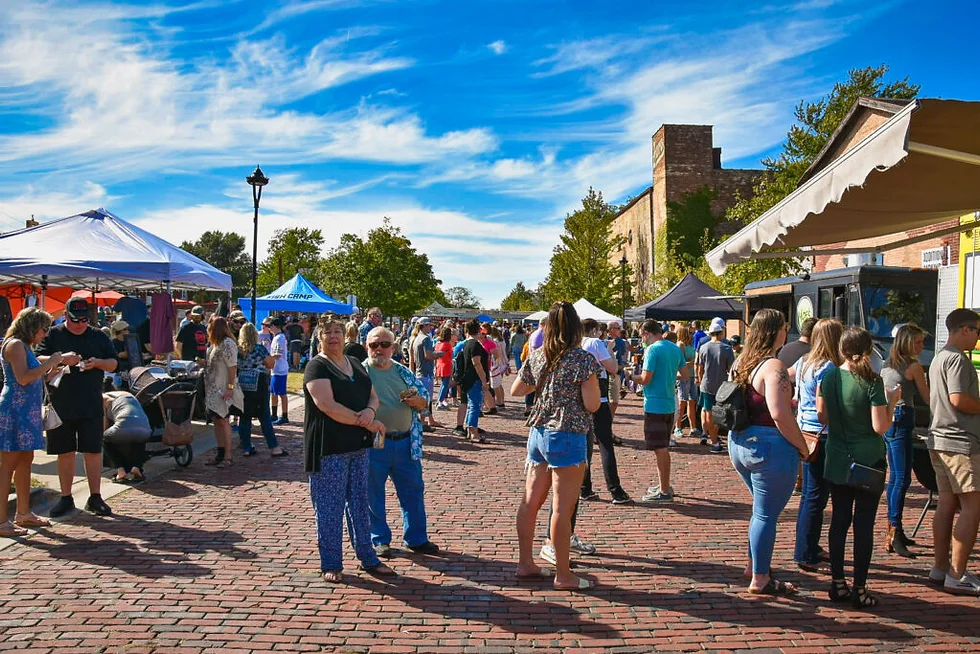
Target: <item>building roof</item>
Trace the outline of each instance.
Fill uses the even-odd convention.
[[[614,216],[614,220],[623,214],[631,208],[641,199],[648,194],[652,193],[653,186],[652,185],[646,189],[633,198],[633,199]]]

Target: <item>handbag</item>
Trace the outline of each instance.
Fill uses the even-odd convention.
[[[846,455],[850,461],[845,480],[845,485],[860,490],[879,496],[883,493],[886,483],[886,475],[884,470],[861,464],[855,461],[846,446],[846,440],[842,439],[842,443]],[[839,404],[843,408],[842,384],[840,380],[840,369],[836,368],[836,374],[838,381],[837,395]]]
[[[826,433],[827,427],[823,426],[819,432],[815,433],[801,430],[803,436],[807,446],[808,451],[808,455],[802,458],[805,463],[812,463],[818,458],[821,434],[822,435]]]
[[[46,383],[42,381],[44,397],[42,407],[42,430],[47,431],[54,430],[61,426],[63,422],[53,405],[50,398]]]
[[[238,383],[242,391],[247,392],[254,392],[258,390],[259,376],[262,374],[260,370],[256,369],[240,369],[238,371]]]

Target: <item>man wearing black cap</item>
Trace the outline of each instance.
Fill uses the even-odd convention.
[[[53,517],[65,516],[75,508],[72,493],[76,452],[82,452],[90,494],[85,509],[101,516],[110,515],[111,511],[100,495],[102,458],[103,410],[102,386],[105,372],[114,372],[118,364],[112,342],[102,331],[89,326],[90,308],[85,298],[71,298],[66,306],[66,322],[52,328],[37,350],[38,356],[49,356],[56,352],[64,352],[63,363],[67,368],[58,385],[51,394],[51,401],[63,423],[60,427],[47,432],[47,454],[58,456],[57,465],[62,497],[49,513]]]

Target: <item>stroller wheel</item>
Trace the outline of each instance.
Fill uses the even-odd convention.
[[[191,445],[187,445],[183,446],[175,446],[173,449],[173,456],[178,466],[183,467],[189,466],[193,459],[193,451]]]

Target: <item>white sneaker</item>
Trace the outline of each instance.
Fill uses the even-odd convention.
[[[555,551],[553,546],[551,543],[542,545],[540,552],[540,558],[549,563],[556,566],[556,558]]]
[[[976,596],[980,596],[980,580],[976,576],[966,572],[959,580],[948,574],[945,575],[944,590],[949,593]]]
[[[572,534],[570,541],[570,550],[575,553],[585,555],[593,555],[597,552],[596,547],[579,539],[578,535]]]
[[[672,447],[676,447],[677,445],[677,443],[675,439],[674,438],[670,438],[669,442],[669,446]]]
[[[683,436],[683,429],[681,428],[675,428],[673,432],[673,436],[678,437]]]

